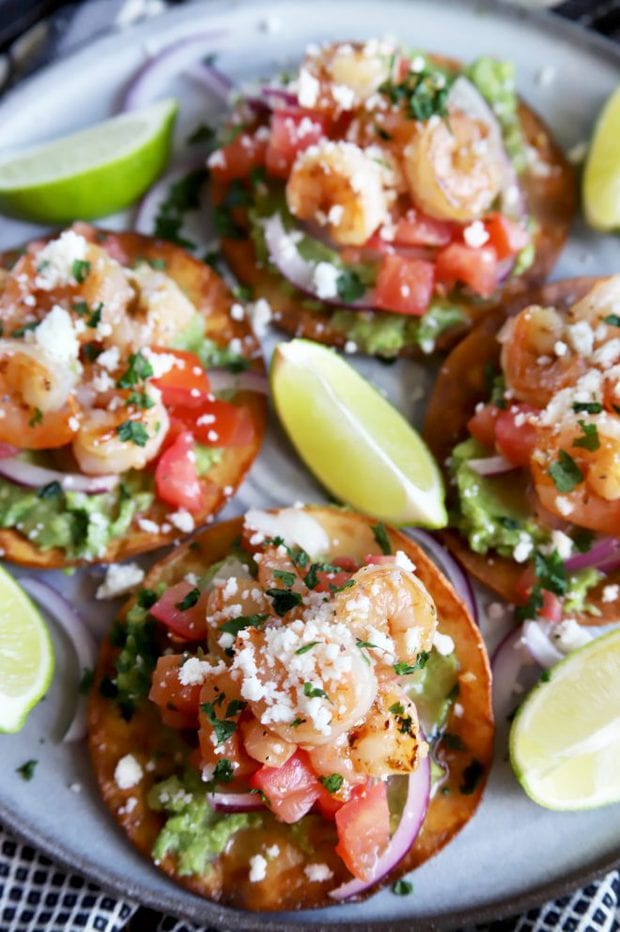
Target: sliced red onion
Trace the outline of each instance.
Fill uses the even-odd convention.
[[[224,30],[214,30],[214,31],[185,36],[164,47],[146,61],[135,73],[126,87],[120,102],[120,111],[124,112],[142,107],[156,99],[163,89],[167,86],[170,79],[187,69],[189,63],[196,60],[212,51],[214,41],[224,37],[228,33]]]
[[[246,371],[239,373],[233,373],[225,369],[213,369],[208,371],[208,376],[211,389],[215,392],[228,391],[249,391],[267,395],[269,394],[269,384],[266,374],[253,371]]]
[[[18,580],[20,584],[50,617],[59,625],[70,640],[76,654],[80,679],[86,670],[94,670],[98,648],[90,631],[78,614],[62,595],[49,585],[31,577],[23,577]],[[86,696],[78,694],[74,715],[63,738],[63,743],[81,740],[86,736]]]
[[[240,813],[254,811],[260,809],[265,808],[265,804],[259,794],[255,793],[224,793],[218,792],[208,794],[207,799],[208,801],[216,811],[225,811],[231,813],[235,812]]]
[[[185,72],[210,95],[223,105],[228,105],[230,94],[234,86],[232,80],[212,65],[201,61],[193,65]]]
[[[261,88],[260,95],[261,99],[265,101],[271,108],[284,107],[295,107],[299,106],[297,95],[283,87],[265,85]]]
[[[20,449],[8,443],[0,442],[0,459],[4,459],[13,457],[17,455],[20,451]]]
[[[470,459],[467,461],[467,465],[481,476],[491,476],[505,473],[516,469],[517,467],[509,462],[501,455]]]
[[[553,642],[550,636],[551,632],[550,628],[558,626],[530,619],[523,624],[523,642],[535,662],[546,669],[556,664],[565,656]]]
[[[65,491],[81,492],[87,494],[98,494],[112,491],[118,484],[120,480],[118,475],[89,476],[79,473],[66,473],[38,466],[14,457],[0,458],[0,476],[20,486],[28,488],[41,488],[53,482],[58,482]]]
[[[463,599],[475,622],[479,625],[479,616],[476,598],[470,579],[455,559],[444,546],[437,541],[429,532],[416,528],[408,528],[403,531],[424,549],[448,578],[459,596]]]
[[[588,552],[576,554],[565,561],[566,570],[570,573],[592,567],[608,573],[620,566],[620,539],[612,537],[605,537],[595,542]]]
[[[328,894],[334,899],[340,901],[355,897],[380,880],[394,868],[411,849],[422,827],[430,799],[431,777],[430,759],[428,755],[408,777],[408,787],[407,796],[400,821],[385,851],[377,860],[371,878],[366,881],[354,879],[343,884]]]
[[[493,702],[498,722],[504,720],[509,713],[513,711],[514,701],[511,702],[516,689],[519,673],[524,666],[535,666],[535,662],[524,642],[522,625],[510,631],[501,642],[493,655],[491,663],[493,678],[492,682],[493,696]]]
[[[265,240],[271,260],[283,277],[297,288],[312,298],[317,299],[330,306],[359,309],[371,309],[375,306],[372,293],[368,290],[365,295],[355,301],[347,302],[335,297],[324,297],[318,294],[315,282],[315,273],[318,263],[310,262],[302,258],[297,249],[292,234],[285,230],[280,213],[276,213],[262,222],[265,235]]]
[[[155,220],[161,205],[167,198],[171,186],[191,172],[206,168],[204,160],[191,160],[170,168],[159,179],[147,192],[137,206],[132,225],[135,231],[148,235],[153,235],[155,228]]]

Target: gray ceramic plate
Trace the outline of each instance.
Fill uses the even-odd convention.
[[[121,87],[147,54],[175,38],[207,30],[224,30],[223,36],[212,44],[221,68],[237,80],[264,75],[296,59],[308,41],[394,34],[409,44],[469,59],[485,51],[517,61],[521,93],[544,115],[566,148],[588,139],[595,114],[620,77],[620,55],[614,47],[555,18],[526,14],[499,3],[384,0],[312,0],[198,3],[171,12],[132,31],[109,36],[46,70],[18,89],[0,107],[3,144],[17,148],[110,115]],[[515,911],[585,880],[617,862],[620,831],[620,806],[578,814],[558,814],[539,809],[524,797],[505,762],[505,744],[499,736],[495,767],[481,809],[453,844],[414,875],[414,895],[398,898],[386,890],[363,904],[260,919],[261,929],[356,927],[411,928],[415,925],[450,924]],[[55,683],[19,735],[1,737],[0,819],[43,850],[120,895],[211,925],[255,930],[259,922],[255,915],[220,909],[179,889],[133,852],[97,799],[84,746],[59,744],[75,689],[75,663],[70,647],[55,635],[58,659]],[[272,423],[262,455],[228,513],[239,513],[251,505],[270,506],[323,497]],[[419,421],[432,372],[408,360],[386,368],[373,360],[355,360],[355,365],[415,421]],[[555,276],[618,272],[619,251],[616,239],[595,236],[577,226]],[[46,578],[66,591],[82,610],[87,624],[100,634],[111,614],[92,598],[99,570],[67,576],[51,572]],[[181,96],[182,112],[178,133],[179,147],[193,125],[215,117],[212,104],[185,79],[160,90]],[[4,221],[0,229],[0,248],[14,245],[39,233],[35,227]],[[14,772],[29,757],[39,761],[33,782],[25,783]],[[277,335],[271,333],[265,341],[265,356],[270,356]],[[113,218],[111,225],[122,226],[129,218]],[[488,634],[491,643],[497,640],[498,630]]]

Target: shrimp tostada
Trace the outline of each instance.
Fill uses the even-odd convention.
[[[222,903],[255,910],[301,909],[365,896],[432,857],[471,818],[480,800],[492,757],[493,732],[488,662],[482,638],[459,596],[422,551],[401,533],[347,510],[327,507],[294,507],[272,512],[253,510],[241,518],[211,527],[155,566],[102,647],[89,702],[89,747],[99,786],[109,808],[135,846],[170,876],[194,892]]]
[[[230,123],[220,132],[220,146],[210,157],[216,228],[221,235],[223,254],[238,279],[270,303],[275,323],[286,331],[347,349],[388,357],[449,347],[501,298],[544,280],[562,248],[574,210],[574,175],[543,122],[516,96],[514,66],[485,56],[466,66],[447,58],[412,51],[383,40],[309,47],[296,75],[282,76],[254,92],[241,93]]]
[[[447,544],[476,577],[516,605],[519,616],[559,622],[556,635],[570,640],[576,623],[598,625],[615,620],[618,614],[620,570],[620,276],[601,279],[583,278],[547,284],[505,321],[498,315],[485,320],[449,355],[436,383],[426,416],[425,436],[450,477],[452,529],[444,533]]]
[[[2,396],[0,424],[0,547],[8,560],[44,568],[94,561],[111,561],[158,547],[192,531],[218,510],[236,488],[258,452],[265,421],[264,371],[260,348],[241,311],[231,315],[233,298],[213,271],[177,246],[133,233],[112,233],[79,224],[55,237],[30,244],[26,250],[3,254],[0,271],[0,381]]]

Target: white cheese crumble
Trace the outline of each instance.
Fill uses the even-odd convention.
[[[552,636],[559,649],[566,653],[577,649],[590,641],[591,637],[583,627],[577,623],[575,619],[568,618],[554,626]]]
[[[332,86],[331,91],[333,98],[338,105],[343,110],[350,110],[353,108],[355,101],[355,91],[351,88],[343,84],[336,84]]]
[[[299,104],[303,107],[312,108],[316,103],[318,98],[320,87],[319,81],[305,68],[301,68],[299,75],[297,95]]]
[[[208,676],[215,676],[224,672],[226,667],[223,662],[213,665],[208,661],[200,659],[196,657],[188,657],[179,668],[178,677],[180,683],[184,686],[202,684]]]
[[[307,865],[304,869],[304,872],[309,881],[318,883],[326,881],[333,877],[333,873],[327,864],[321,863]]]
[[[443,656],[447,656],[453,653],[455,648],[454,641],[449,635],[445,635],[436,630],[433,636],[433,647]]]
[[[250,866],[249,877],[250,882],[260,882],[266,878],[267,860],[263,855],[258,854],[250,858],[249,863]]]
[[[132,754],[127,754],[118,760],[114,773],[114,779],[117,786],[121,789],[129,789],[138,784],[141,780],[143,776],[143,771],[141,765]]]
[[[313,285],[316,291],[317,296],[321,299],[327,299],[336,297],[338,293],[337,284],[341,273],[335,266],[327,262],[319,262],[314,270],[313,277]]]
[[[513,558],[518,563],[523,563],[528,559],[532,552],[534,546],[532,538],[527,532],[521,531],[519,534],[518,541],[513,550]]]
[[[394,556],[394,561],[396,566],[403,570],[413,573],[415,570],[415,566],[406,554],[401,550],[397,550]]]
[[[611,584],[605,586],[602,591],[602,601],[606,603],[614,602],[619,599],[620,593],[620,586],[617,584]]]
[[[267,300],[263,298],[259,298],[256,302],[248,306],[248,313],[256,336],[260,338],[266,334],[270,322],[273,316],[272,308]]]
[[[463,237],[467,245],[473,248],[479,248],[489,241],[489,234],[481,220],[476,220],[463,229]]]
[[[195,527],[195,523],[191,514],[186,509],[179,509],[178,511],[168,515],[169,520],[176,528],[184,533],[189,533],[193,531]]]
[[[37,274],[34,285],[41,290],[52,290],[58,287],[77,283],[73,274],[73,266],[76,261],[85,261],[88,247],[88,243],[84,237],[71,230],[65,230],[59,238],[48,243],[36,256]]]
[[[144,576],[144,571],[137,563],[130,563],[128,564],[112,564],[108,566],[105,578],[102,584],[97,588],[96,595],[96,599],[108,599],[115,598],[126,593],[143,580]]]
[[[34,331],[34,342],[44,351],[60,363],[68,364],[76,362],[79,354],[79,341],[69,313],[63,308],[55,304]]]
[[[585,357],[589,357],[592,352],[594,344],[594,333],[591,326],[588,321],[582,320],[574,324],[568,326],[568,339],[573,349],[579,354]]]

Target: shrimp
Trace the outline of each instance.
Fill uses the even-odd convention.
[[[296,567],[283,544],[277,547],[273,546],[266,547],[262,552],[258,564],[258,580],[263,589],[288,588],[303,595],[309,590],[302,580]]]
[[[227,622],[240,617],[261,616],[269,616],[271,608],[268,598],[253,578],[232,577],[226,581],[221,580],[216,583],[208,594],[206,606],[207,630],[207,640],[209,651],[213,655],[229,661],[226,651],[231,649],[235,640],[234,635],[221,629]]]
[[[313,105],[313,109],[353,110],[364,102],[376,92],[379,87],[390,75],[390,59],[395,49],[389,43],[371,40],[363,44],[339,43],[321,47],[315,53],[308,53],[303,64],[300,91],[303,100],[303,72],[310,74],[319,84],[317,99]]]
[[[247,776],[256,770],[256,763],[246,752],[242,743],[240,729],[240,721],[245,708],[245,703],[241,698],[238,684],[229,671],[216,668],[208,672],[200,692],[199,719],[200,724],[199,743],[203,767],[203,778],[210,779],[219,761],[225,759],[231,762],[235,778]]]
[[[324,141],[298,154],[286,187],[287,204],[292,213],[300,219],[315,221],[325,225],[336,243],[344,245],[362,245],[387,217],[388,200],[383,184],[381,167],[360,148],[352,143]]]
[[[114,394],[108,408],[93,408],[83,412],[81,425],[73,441],[73,452],[82,472],[94,475],[119,474],[131,469],[143,469],[159,452],[169,427],[169,417],[158,390],[150,387],[147,393],[153,404],[147,409],[129,405],[121,393]]]
[[[131,297],[124,313],[112,314],[109,319],[110,331],[105,339],[108,343],[123,349],[139,349],[147,345],[169,346],[179,332],[187,326],[196,312],[196,308],[171,277],[145,263],[141,263],[134,269],[123,270],[130,287]]]
[[[488,127],[459,111],[450,112],[449,119],[432,118],[419,126],[418,130],[404,150],[404,168],[411,195],[416,205],[428,214],[439,219],[467,222],[480,217],[491,205],[500,191],[504,170],[501,162],[488,145]]]
[[[286,741],[252,717],[246,720],[241,721],[240,726],[241,736],[245,750],[252,758],[267,766],[276,767],[283,766],[296,751],[296,744]]]
[[[354,638],[346,626],[333,621],[329,607],[325,603],[325,617],[306,620],[298,619],[285,626],[273,626],[260,630],[253,628],[240,631],[232,667],[233,674],[240,678],[242,698],[247,700],[256,719],[286,741],[308,747],[331,743],[366,715],[376,697],[377,683],[373,668],[356,645]]]
[[[525,309],[515,317],[508,320],[500,332],[499,339],[502,345],[501,362],[507,385],[516,399],[537,407],[544,407],[556,392],[570,385],[585,372],[586,364],[583,359],[569,352],[563,340],[565,333],[565,324],[563,318],[554,308],[534,305]],[[558,356],[555,351],[559,345],[567,349],[564,355]]]
[[[359,772],[372,776],[409,773],[415,770],[421,758],[426,757],[427,747],[420,734],[416,705],[395,682],[381,682],[377,695],[369,713],[363,723],[352,730],[348,736],[351,759],[354,766]]]
[[[366,775],[356,770],[352,760],[347,734],[342,734],[334,742],[309,749],[308,754],[313,771],[320,776],[329,776],[333,774],[338,774],[351,785],[366,783]]]
[[[431,651],[437,624],[437,611],[431,596],[419,580],[408,569],[403,569],[395,564],[364,566],[352,576],[353,586],[336,594],[334,601],[336,620],[347,626],[355,637],[364,643],[380,667],[390,666],[396,661],[413,665],[421,651]]]

